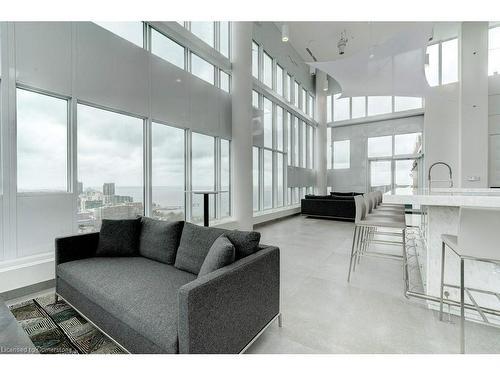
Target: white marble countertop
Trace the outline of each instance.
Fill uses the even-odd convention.
[[[496,207],[500,208],[500,189],[472,189],[450,188],[432,188],[430,192],[427,188],[415,189],[400,188],[385,193],[383,197],[383,202],[390,203],[419,205],[430,206],[446,206],[459,207],[463,206],[476,207]]]

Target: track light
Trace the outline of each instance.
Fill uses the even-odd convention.
[[[328,91],[329,87],[329,84],[328,79],[326,76],[324,82],[323,87],[323,91],[326,91],[324,92]]]
[[[288,42],[289,40],[289,29],[287,24],[283,24],[282,27],[282,42]]]

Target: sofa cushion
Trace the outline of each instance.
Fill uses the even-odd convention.
[[[198,274],[198,277],[208,274],[216,270],[233,263],[235,259],[235,248],[231,241],[227,237],[226,235],[222,235],[216,239],[212,245],[204,261]]]
[[[259,250],[259,246],[261,235],[259,232],[253,231],[246,231],[232,230],[225,232],[226,235],[235,247],[235,259],[237,260],[243,258],[256,252]]]
[[[99,240],[96,252],[96,256],[132,256],[137,255],[140,231],[141,227],[141,218],[136,219],[114,220],[103,219],[99,236]]]
[[[190,272],[194,274],[198,274],[207,254],[215,240],[224,233],[235,247],[235,259],[238,260],[256,252],[259,248],[260,236],[259,232],[251,232],[231,230],[198,226],[190,223],[185,223],[176,257],[175,267]]]
[[[193,274],[198,274],[207,254],[215,240],[220,236],[225,233],[225,230],[216,228],[204,227],[196,225],[186,222],[183,229],[181,238],[175,261],[175,267]]]
[[[351,196],[362,195],[362,193],[352,192],[330,192],[330,195],[341,196]]]
[[[331,199],[338,200],[346,200],[355,202],[354,201],[354,196],[338,195],[330,195]]]
[[[110,258],[102,257],[74,261],[61,264],[57,266],[57,276],[76,289],[87,298],[104,309],[116,318],[160,347],[167,353],[178,353],[178,292],[179,288],[197,278],[190,273],[179,270],[172,266],[161,263],[141,257],[116,257]]]
[[[183,221],[176,221],[172,222],[157,220],[146,217],[142,217],[142,225],[139,243],[139,252],[141,256],[167,264],[174,264],[177,250],[179,246],[181,236],[184,223]]]

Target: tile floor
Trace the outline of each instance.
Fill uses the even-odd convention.
[[[281,250],[281,270],[283,327],[279,329],[276,322],[250,347],[247,353],[459,353],[459,327],[457,318],[452,317],[452,323],[440,322],[435,311],[429,310],[424,302],[413,299],[408,300],[403,295],[401,265],[398,261],[373,258],[363,258],[350,283],[346,283],[353,228],[352,223],[296,216],[261,226],[257,228],[262,234],[262,243],[277,245]],[[468,322],[466,326],[467,353],[500,353],[500,329]]]

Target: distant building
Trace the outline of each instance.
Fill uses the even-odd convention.
[[[143,215],[143,204],[140,202],[136,202],[117,206],[104,206],[100,207],[95,210],[95,218],[99,226],[103,218],[108,219],[128,219],[137,217],[137,215]]]
[[[83,194],[83,182],[77,182],[77,194],[79,195]]]
[[[83,203],[85,211],[86,210],[97,208],[103,206],[103,201],[101,200],[85,200]]]
[[[133,197],[129,196],[113,195],[104,195],[104,203],[107,205],[113,205],[133,202]]]
[[[103,186],[103,194],[106,196],[111,196],[115,195],[115,183],[104,183]]]

